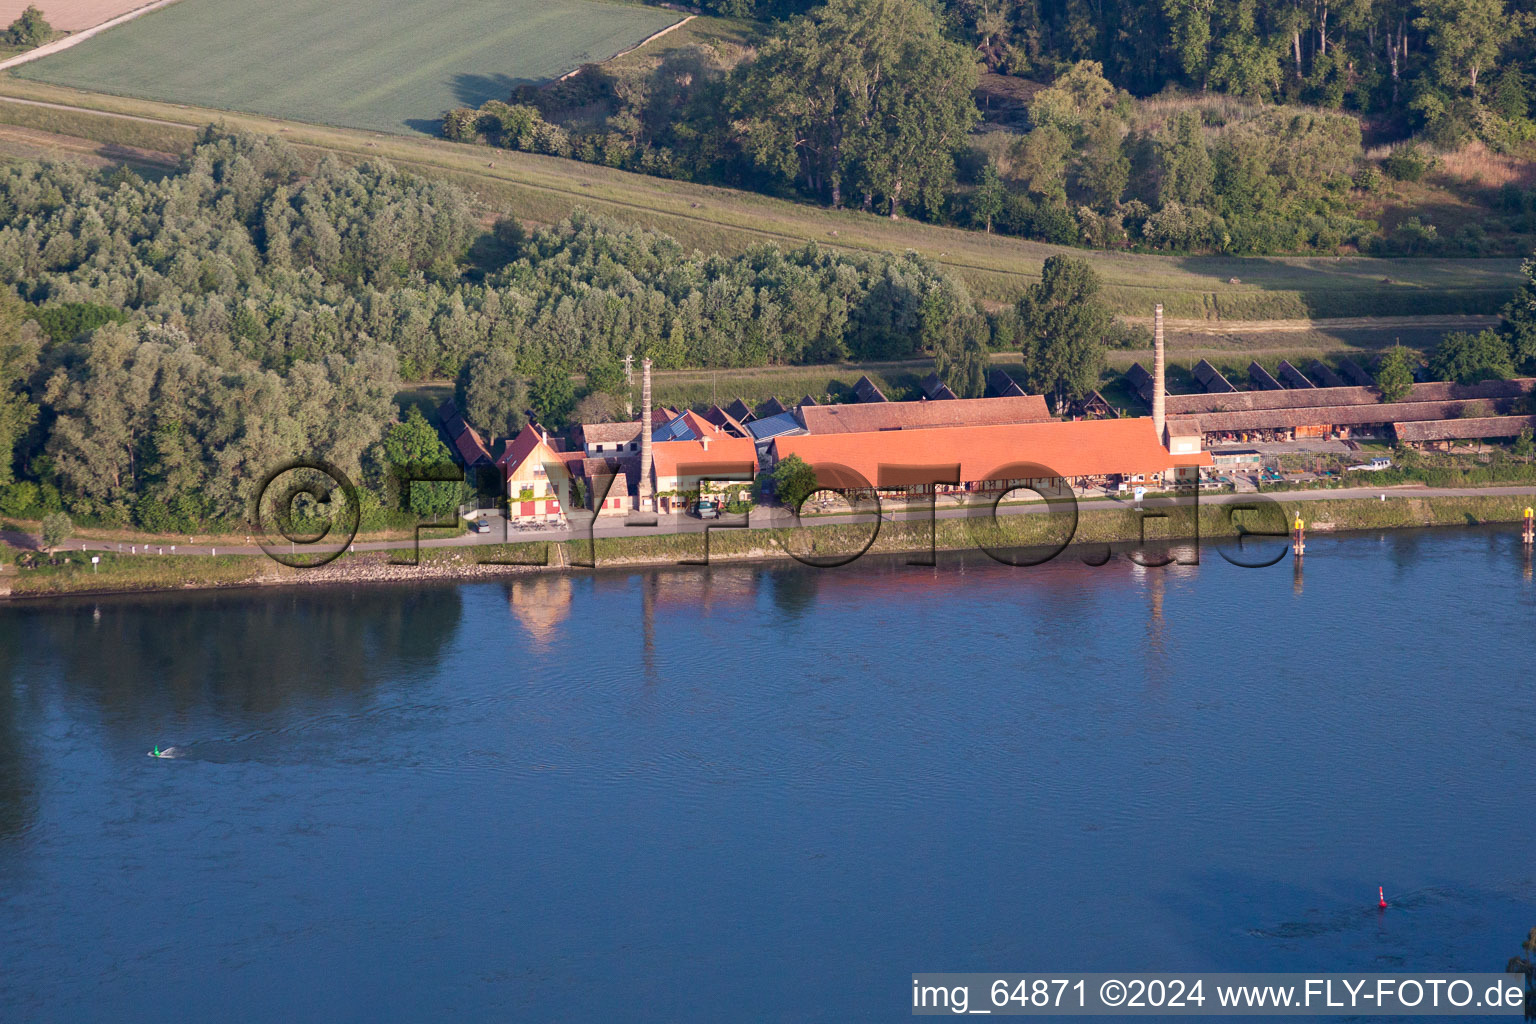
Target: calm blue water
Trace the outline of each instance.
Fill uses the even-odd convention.
[[[844,569],[729,567],[463,585],[172,596],[0,610],[0,1020],[906,1020],[913,970],[1500,970],[1536,920],[1536,872],[1527,796],[1536,759],[1536,593],[1509,528],[1312,539],[1300,584],[1289,561],[1265,570],[1237,570],[1209,553],[1201,567],[1005,568],[973,555],[926,569],[870,559]],[[186,748],[179,761],[146,758],[154,743]],[[1373,908],[1378,883],[1395,905],[1383,916]]]

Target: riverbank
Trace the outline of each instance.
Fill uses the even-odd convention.
[[[484,579],[539,573],[711,563],[800,559],[825,564],[849,562],[864,554],[915,554],[986,547],[1005,559],[1033,562],[1070,542],[1075,546],[1144,543],[1151,549],[1173,542],[1232,540],[1242,530],[1286,536],[1292,517],[1302,514],[1310,534],[1519,522],[1532,495],[1481,496],[1394,495],[1381,499],[1285,501],[1286,495],[1255,496],[1256,511],[1233,512],[1235,505],[1149,505],[1144,513],[1127,508],[1081,510],[1073,524],[1070,515],[1018,515],[893,522],[845,523],[800,529],[713,529],[708,532],[444,548],[403,549],[345,554],[323,567],[296,570],[260,555],[195,556],[98,554],[102,562],[93,566],[85,553],[71,552],[65,564],[18,570],[13,563],[0,576],[0,599],[18,600],[73,595],[106,595],[178,590],[308,585],[346,585]]]

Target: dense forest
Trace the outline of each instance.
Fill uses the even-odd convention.
[[[444,134],[452,139],[560,155],[656,174],[702,180],[1069,244],[1241,253],[1359,250],[1384,254],[1477,255],[1491,250],[1490,230],[1508,252],[1527,249],[1536,227],[1536,192],[1519,172],[1471,182],[1456,198],[1485,211],[1442,230],[1426,216],[1381,226],[1372,218],[1388,199],[1413,204],[1412,188],[1435,167],[1436,155],[1473,144],[1494,155],[1524,155],[1536,136],[1532,114],[1533,0],[943,0],[835,0],[813,7],[788,0],[717,0],[705,11],[762,20],[746,41],[695,44],[668,50],[646,65],[588,67],[571,79],[445,115]]]
[[[457,378],[480,426],[498,437],[518,428],[528,410],[555,427],[575,412],[571,374],[586,373],[589,389],[617,390],[623,356],[651,357],[662,367],[726,367],[859,358],[908,358],[946,346],[982,351],[996,330],[957,282],[918,256],[848,256],[809,246],[786,253],[764,245],[735,258],[689,252],[666,236],[583,215],[530,234],[509,218],[484,233],[462,191],[373,163],[349,168],[329,157],[310,167],[280,141],[208,131],[180,172],[153,183],[123,171],[101,174],[65,164],[12,166],[0,177],[0,363],[0,513],[18,515],[64,502],[77,514],[156,527],[240,518],[262,473],[286,457],[324,456],[365,482],[376,503],[389,503],[385,442],[424,455],[417,427],[396,421],[392,399],[402,379]]]
[[[830,361],[928,358],[959,395],[980,395],[992,351],[1019,352],[1026,386],[1065,402],[1101,384],[1106,347],[1144,347],[1147,332],[1115,323],[1098,296],[1098,280],[1084,260],[1054,255],[1014,307],[984,312],[960,283],[917,255],[847,255],[808,246],[787,252],[763,245],[733,258],[690,251],[664,235],[581,214],[531,234],[509,217],[484,230],[461,189],[371,162],[351,167],[329,156],[308,164],[282,141],[208,129],[180,171],[150,182],[126,170],[88,171],[74,164],[17,164],[0,171],[0,515],[35,518],[61,509],[96,522],[171,532],[242,523],[263,476],[290,458],[323,458],[360,483],[367,520],[455,503],[456,488],[413,489],[404,503],[390,467],[452,459],[434,427],[414,411],[402,418],[395,402],[403,382],[452,378],[469,419],[496,440],[533,417],[548,426],[624,415],[624,356],[651,357],[662,367],[733,367]],[[1426,370],[1447,379],[1477,379],[1536,369],[1536,262],[1501,331],[1447,337]],[[1389,368],[1410,374],[1419,368],[1399,352]]]
[[[1536,53],[1527,34],[1536,5],[1524,0],[1048,0],[939,0],[931,7],[950,38],[971,50],[989,70],[1049,79],[1062,67],[1084,60],[1098,62],[1115,86],[1141,97],[1175,86],[1256,98],[1384,114],[1411,123],[1450,127],[1445,118],[1462,118],[1468,131],[1480,117],[1470,107],[1479,100],[1491,102],[1500,116],[1528,116],[1526,77]],[[700,9],[723,16],[780,21],[815,11],[819,4],[805,0],[701,0]]]

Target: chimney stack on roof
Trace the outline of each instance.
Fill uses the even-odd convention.
[[[1166,364],[1164,336],[1163,307],[1159,302],[1154,308],[1154,331],[1152,416],[1155,433],[1159,444],[1164,443],[1165,419],[1165,399],[1166,387],[1165,382]]]
[[[651,400],[652,391],[651,360],[647,358],[642,360],[642,413],[640,433],[640,453],[638,506],[641,511],[649,511],[653,506],[651,476],[653,463],[652,448],[652,423]]]

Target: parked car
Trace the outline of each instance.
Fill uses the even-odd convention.
[[[470,527],[471,531],[477,534],[488,534],[492,531],[489,522],[484,519],[478,519],[473,522]]]
[[[694,503],[693,514],[702,519],[714,519],[720,517],[720,507],[717,501],[705,499]]]

